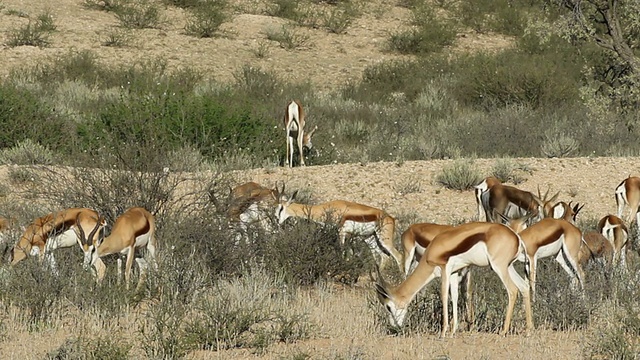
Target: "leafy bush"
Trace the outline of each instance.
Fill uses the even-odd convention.
[[[33,23],[30,19],[29,23],[20,28],[9,31],[6,44],[10,47],[27,46],[46,47],[50,45],[49,36],[50,31],[48,29],[50,24],[43,24],[38,20]]]
[[[391,50],[406,54],[426,54],[440,51],[444,46],[452,45],[455,41],[457,33],[456,27],[452,22],[435,15],[434,10],[429,6],[420,6],[413,9],[413,23],[415,27],[405,31],[393,34],[389,40],[389,46]]]
[[[482,176],[472,160],[458,159],[443,167],[442,172],[436,176],[436,181],[441,184],[450,189],[459,190],[469,190],[482,181]]]
[[[572,137],[566,134],[562,133],[546,133],[545,136],[545,140],[541,147],[542,154],[550,158],[559,157],[567,157],[573,155],[579,147],[579,143]]]
[[[51,360],[71,360],[94,359],[112,359],[116,360],[121,359],[125,360],[130,358],[128,354],[133,346],[122,341],[122,337],[110,335],[93,339],[79,337],[69,338],[55,350],[50,352],[46,355],[46,359]]]
[[[461,59],[467,66],[461,66],[456,77],[457,81],[453,91],[458,100],[462,103],[486,110],[511,105],[524,105],[534,109],[543,107],[558,106],[575,103],[578,99],[578,84],[581,76],[575,63],[575,59],[569,57],[569,52],[555,54],[553,63],[546,59],[548,55],[530,55],[511,50],[506,50],[496,55],[486,54],[478,54]]]
[[[123,27],[137,29],[154,28],[158,28],[163,21],[160,7],[155,2],[148,0],[126,0],[119,4],[113,11]]]
[[[50,165],[54,163],[54,157],[53,152],[46,147],[38,143],[33,142],[30,138],[20,142],[19,142],[13,147],[0,150],[0,164],[31,165]]]
[[[206,1],[201,1],[195,6],[189,8],[190,14],[185,27],[186,34],[201,38],[208,38],[213,37],[220,27],[229,18],[225,11],[226,11],[227,4],[226,0],[204,0]]]

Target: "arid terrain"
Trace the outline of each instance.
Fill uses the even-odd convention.
[[[185,11],[172,7],[164,8],[165,24],[159,29],[133,30],[132,46],[119,48],[101,46],[101,36],[119,24],[112,13],[84,8],[82,0],[43,1],[0,0],[0,77],[23,66],[36,64],[71,50],[92,50],[105,63],[128,63],[155,57],[166,58],[170,67],[191,66],[203,71],[205,76],[221,81],[233,81],[233,74],[245,63],[275,71],[293,80],[308,80],[320,89],[331,91],[350,81],[359,79],[364,68],[380,61],[403,57],[385,51],[384,43],[389,34],[408,24],[409,10],[383,1],[368,2],[363,15],[342,35],[333,34],[321,29],[299,28],[300,32],[309,36],[309,46],[295,50],[285,50],[275,42],[266,39],[265,31],[271,27],[280,27],[286,20],[253,14],[241,9],[258,9],[261,3],[249,1],[238,3],[238,13],[225,25],[223,35],[217,38],[199,39],[184,34]],[[243,350],[193,353],[192,358],[202,359],[219,358],[293,358],[296,353],[307,353],[314,359],[460,359],[543,358],[574,359],[579,357],[586,340],[584,331],[557,331],[539,328],[529,337],[510,335],[504,338],[495,334],[463,332],[454,338],[441,340],[433,333],[417,337],[387,336],[375,327],[367,302],[373,290],[364,283],[351,288],[333,287],[310,289],[299,305],[308,310],[319,329],[319,338],[292,344],[271,345],[263,356]],[[303,190],[316,202],[343,199],[379,207],[400,218],[447,223],[473,219],[476,211],[473,192],[447,190],[433,179],[452,159],[395,163],[358,163],[288,169],[272,168],[233,172],[236,182],[255,181],[268,186],[284,180],[288,192],[298,189]],[[560,191],[559,199],[586,204],[579,217],[585,219],[597,219],[609,213],[615,213],[614,189],[627,175],[640,175],[640,158],[593,158],[544,159],[534,158],[512,159],[530,171],[522,174],[526,180],[517,186],[530,191]],[[10,321],[4,325],[12,329],[4,340],[0,340],[0,359],[40,359],[71,335],[87,331],[92,325],[81,318],[71,317],[55,328],[31,333]],[[10,48],[4,44],[7,31],[28,23],[28,18],[46,10],[53,15],[58,29],[51,35],[51,45],[45,48],[27,47]],[[456,46],[448,51],[496,50],[510,45],[507,38],[469,32],[461,35]],[[474,161],[482,175],[488,175],[496,159],[478,159]],[[258,46],[268,46],[268,55],[261,59],[254,54]],[[135,336],[135,325],[113,330]],[[131,354],[143,356],[140,349],[134,349]],[[401,222],[400,230],[409,225]],[[523,321],[520,313],[515,321]]]

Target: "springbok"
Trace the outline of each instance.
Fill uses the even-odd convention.
[[[522,293],[526,317],[527,331],[533,329],[533,322],[528,280],[524,279],[516,272],[513,263],[526,247],[518,235],[508,227],[502,224],[482,222],[472,222],[455,227],[436,236],[426,249],[417,266],[407,279],[398,286],[392,289],[381,283],[376,284],[377,296],[389,313],[392,324],[402,327],[407,311],[407,307],[419,291],[437,276],[441,276],[442,324],[441,337],[445,336],[449,328],[448,309],[448,294],[450,285],[458,287],[451,279],[451,275],[470,265],[489,266],[500,278],[508,294],[508,301],[501,335],[506,335],[509,329],[518,292]],[[458,323],[457,312],[454,312],[452,335],[456,332]],[[380,276],[379,281],[384,281]]]
[[[580,249],[578,260],[578,264],[582,267],[586,266],[590,260],[603,260],[607,269],[610,269],[613,264],[613,257],[614,251],[612,246],[608,239],[599,232],[591,231],[583,233],[583,239],[584,241]]]
[[[383,210],[365,205],[341,200],[332,201],[317,205],[310,205],[294,203],[297,192],[296,190],[289,200],[281,199],[275,213],[279,223],[281,224],[291,217],[305,218],[323,224],[326,220],[339,224],[339,242],[343,246],[347,235],[364,236],[366,242],[372,251],[382,253],[380,267],[384,268],[387,257],[390,256],[394,258],[400,270],[404,271],[401,260],[401,255],[393,245],[395,226],[395,219]]]
[[[543,213],[543,201],[530,192],[513,187],[497,183],[494,183],[490,188],[480,194],[481,201],[484,213],[485,213],[487,222],[500,222],[495,214],[501,214],[511,218],[516,218],[525,215],[532,215],[528,218],[533,222],[539,221],[542,217]]]
[[[605,238],[607,238],[613,248],[613,265],[621,264],[623,269],[626,267],[626,246],[628,242],[629,232],[627,227],[622,219],[614,215],[607,215],[598,222],[597,229]]]
[[[287,146],[286,155],[286,163],[287,167],[293,167],[294,141],[295,139],[300,158],[300,166],[305,166],[303,150],[303,146],[311,150],[313,146],[311,139],[318,127],[317,125],[308,133],[304,130],[305,124],[305,112],[299,101],[293,100],[286,105],[284,119],[284,123],[286,134],[286,142]]]
[[[519,234],[526,247],[526,252],[520,255],[518,260],[530,263],[530,280],[532,301],[535,301],[536,290],[535,289],[536,282],[537,260],[555,255],[555,259],[573,280],[572,284],[575,288],[578,284],[582,291],[583,285],[584,274],[578,262],[580,248],[583,241],[581,231],[573,224],[563,219],[545,218],[523,230],[525,222],[518,226],[511,225],[513,229]]]
[[[227,216],[231,223],[240,233],[236,239],[237,243],[243,236],[247,236],[248,227],[252,224],[257,224],[266,231],[272,231],[271,221],[269,217],[272,211],[268,210],[277,205],[281,197],[284,193],[285,185],[282,185],[282,189],[278,189],[277,183],[275,189],[266,188],[255,182],[247,182],[232,189],[230,193],[230,203],[227,212]]]
[[[71,208],[62,211],[51,213],[36,219],[28,226],[14,247],[10,257],[10,264],[14,266],[29,256],[38,256],[39,260],[44,261],[49,265],[54,274],[58,274],[56,262],[52,252],[59,248],[71,247],[77,244],[82,247],[84,237],[90,242],[100,238],[102,230],[106,224],[105,220],[95,211],[87,208]]]
[[[401,236],[401,240],[404,250],[404,259],[405,277],[409,275],[413,264],[417,264],[423,255],[425,250],[437,235],[454,228],[453,226],[430,223],[418,223],[410,226]],[[451,288],[450,290],[452,299],[454,320],[458,318],[458,309],[457,305],[459,292],[458,291],[458,284],[464,282],[465,286],[467,319],[469,323],[473,323],[474,320],[470,266],[461,270],[459,274],[454,272],[451,277]]]
[[[131,270],[135,256],[136,249],[146,248],[153,266],[157,268],[156,258],[155,254],[157,246],[155,235],[156,226],[154,217],[150,212],[143,208],[139,207],[134,207],[129,209],[117,218],[109,235],[103,239],[101,238],[94,238],[92,242],[81,233],[83,238],[84,262],[85,266],[95,265],[101,257],[111,254],[119,253],[127,256],[125,272],[125,279],[127,290],[129,287]],[[142,284],[147,267],[146,261],[140,258],[136,258],[140,272],[140,277],[137,288]],[[118,279],[120,279],[122,263],[119,257],[117,261],[118,271]],[[104,275],[98,272],[97,280],[101,281]]]
[[[634,220],[638,223],[640,223],[640,216],[638,213],[640,202],[640,177],[630,176],[618,185],[615,190],[615,196],[617,207],[617,216],[625,221],[630,225]],[[628,215],[624,216],[623,217],[625,210],[628,211]]]

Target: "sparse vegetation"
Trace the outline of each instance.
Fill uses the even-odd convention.
[[[259,13],[289,20],[259,18],[277,25],[254,39],[243,39],[249,58],[265,67],[243,65],[234,70],[232,82],[221,82],[205,63],[190,68],[170,53],[166,59],[150,57],[124,65],[105,60],[104,51],[120,53],[131,49],[56,51],[52,58],[13,68],[9,76],[0,78],[0,163],[8,172],[8,180],[0,186],[0,215],[17,214],[21,226],[55,208],[85,206],[99,210],[111,223],[128,206],[143,205],[157,214],[160,266],[140,292],[127,291],[115,280],[115,258],[107,260],[108,276],[100,286],[82,266],[77,249],[56,251],[61,276],[55,276],[34,259],[0,270],[0,343],[11,330],[36,336],[65,327],[67,340],[49,344],[47,358],[67,359],[148,357],[154,359],[198,357],[201,351],[217,351],[221,356],[269,353],[275,344],[333,337],[348,339],[355,333],[373,339],[388,331],[400,336],[423,336],[440,331],[439,286],[427,287],[411,306],[406,328],[389,330],[386,311],[369,298],[374,296],[366,279],[373,266],[371,252],[359,237],[338,245],[336,224],[317,224],[301,219],[284,223],[273,234],[249,227],[249,242],[239,241],[224,215],[229,186],[245,178],[232,171],[262,167],[262,172],[290,178],[295,172],[279,173],[284,155],[281,105],[288,99],[301,99],[308,112],[308,123],[321,125],[306,164],[311,165],[387,162],[389,172],[406,170],[409,160],[448,159],[433,180],[447,188],[466,191],[489,174],[516,185],[530,178],[532,169],[511,157],[539,156],[552,157],[640,154],[636,52],[619,54],[589,42],[593,36],[608,36],[603,23],[588,29],[571,28],[575,23],[558,23],[553,3],[542,9],[532,2],[438,0],[431,4],[413,0],[377,4],[377,13],[350,0],[280,0],[248,3]],[[584,358],[638,358],[639,349],[638,278],[604,274],[596,265],[588,273],[584,298],[570,290],[567,276],[554,262],[540,264],[534,320],[542,331],[577,331],[586,336]],[[223,23],[240,12],[240,5],[214,0],[82,0],[83,11],[118,20],[119,28],[99,28],[99,43],[106,47],[127,47],[141,32],[153,36],[216,38]],[[363,56],[363,77],[345,76],[339,88],[322,88],[295,70],[282,75],[271,69],[282,50],[310,49],[319,36],[328,36],[337,51],[352,54],[340,41],[370,29],[363,19],[384,18],[398,4],[413,17],[392,23],[403,25],[375,46],[394,52],[372,62]],[[67,30],[54,10],[35,15],[0,5],[0,9],[16,27],[5,34],[6,46],[49,46],[52,32]],[[506,298],[501,284],[490,270],[484,268],[474,277],[476,318],[469,326],[481,332],[494,332],[502,323]],[[319,354],[303,346],[273,355],[288,359],[365,359],[381,357],[377,351],[355,343]],[[390,184],[358,184],[363,190],[394,192],[393,202],[429,190],[437,200],[451,193],[443,189],[431,190],[421,172]],[[624,40],[631,50],[638,48],[638,5],[621,1]],[[485,39],[497,39],[507,44],[487,51],[464,52],[478,32]],[[398,221],[397,235],[410,223],[424,221],[409,207],[394,215]],[[470,158],[498,158],[484,175]],[[567,187],[561,192],[582,202],[586,194],[580,187]],[[186,23],[164,18],[163,7],[186,15]],[[317,199],[309,186],[299,198]],[[589,0],[590,6],[573,11],[590,12],[600,4]],[[468,222],[455,212],[449,223]],[[361,11],[366,14],[356,29],[352,27]],[[188,38],[190,42],[235,41]],[[287,51],[288,57],[313,52]],[[11,248],[3,242],[0,256]],[[515,324],[523,324],[517,310]],[[136,31],[149,27],[162,31]],[[459,41],[465,45],[449,51]],[[39,49],[8,49],[13,52]]]
[[[458,159],[443,168],[441,173],[436,176],[436,181],[448,188],[456,190],[468,190],[482,181],[482,177],[479,171],[474,164],[473,160]]]
[[[214,36],[220,27],[229,17],[226,12],[227,2],[226,0],[206,0],[198,2],[195,6],[189,7],[190,16],[187,21],[185,28],[186,33],[201,38],[209,38]]]
[[[7,40],[6,44],[11,47],[24,46],[46,47],[50,44],[49,37],[50,33],[56,30],[57,26],[55,25],[53,17],[50,12],[46,11],[38,15],[35,20],[31,20],[25,25],[19,28],[10,31],[7,36]]]
[[[309,45],[309,37],[306,35],[299,32],[295,27],[287,25],[283,25],[280,29],[275,29],[271,28],[266,31],[267,39],[278,42],[283,49],[291,50],[298,49]]]
[[[125,0],[119,2],[113,10],[116,16],[124,28],[133,29],[158,28],[164,22],[160,6],[156,2],[149,0]]]

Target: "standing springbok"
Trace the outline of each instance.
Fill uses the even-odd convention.
[[[311,140],[311,138],[318,128],[316,125],[308,134],[304,129],[305,125],[305,113],[303,108],[299,101],[293,100],[286,105],[284,119],[284,123],[286,134],[286,142],[287,146],[286,155],[286,160],[287,167],[293,167],[294,141],[295,139],[300,158],[300,166],[305,166],[303,150],[303,146],[311,150],[313,146]]]
[[[451,275],[470,265],[489,266],[500,278],[508,294],[508,303],[506,308],[504,324],[500,334],[505,336],[509,329],[518,292],[522,293],[526,316],[527,331],[533,329],[533,322],[528,280],[524,279],[516,272],[513,263],[525,247],[519,236],[507,226],[501,224],[481,222],[472,222],[455,227],[436,236],[426,249],[415,270],[398,286],[392,289],[382,283],[376,284],[377,296],[389,313],[392,324],[402,326],[409,304],[420,290],[436,277],[441,276],[442,323],[441,337],[445,336],[449,326],[448,313],[448,294],[450,285],[458,287],[451,281]],[[454,311],[452,334],[456,333],[458,320]]]
[[[405,277],[409,275],[413,264],[417,264],[420,260],[429,244],[440,234],[454,228],[453,226],[430,223],[418,223],[410,226],[401,236],[401,240],[404,250],[404,257]],[[451,284],[450,289],[453,307],[453,315],[454,319],[458,319],[458,308],[457,306],[459,291],[458,287],[459,283],[464,282],[466,298],[466,315],[468,323],[472,324],[474,321],[473,299],[470,267],[467,267],[458,272],[451,274]]]
[[[57,212],[51,213],[36,219],[26,228],[23,234],[15,245],[10,256],[11,266],[15,265],[29,256],[38,256],[40,261],[45,261],[50,267],[54,274],[58,274],[56,262],[52,252],[59,248],[71,247],[77,244],[82,247],[84,238],[88,241],[94,241],[98,239],[103,228],[106,224],[105,220],[95,211],[87,208],[72,208]]]
[[[157,267],[156,257],[155,255],[157,244],[155,233],[156,228],[154,216],[150,212],[143,208],[139,207],[134,207],[129,209],[117,218],[109,235],[105,239],[94,238],[93,242],[88,241],[83,241],[83,249],[85,253],[84,260],[85,266],[94,265],[102,257],[111,254],[119,253],[127,256],[125,272],[125,280],[127,289],[129,288],[130,276],[136,249],[147,247],[148,254],[153,266]],[[140,277],[137,288],[142,284],[147,267],[146,261],[140,258],[136,258],[140,272]],[[118,279],[120,279],[122,263],[119,257],[117,262],[118,270]],[[102,280],[103,274],[98,273],[98,281]]]
[[[275,213],[279,223],[281,224],[291,217],[305,218],[320,223],[327,221],[336,222],[339,227],[339,242],[343,246],[347,235],[364,236],[366,242],[374,253],[382,253],[379,267],[383,268],[388,256],[393,257],[401,271],[404,271],[401,260],[401,255],[393,244],[395,228],[395,219],[382,210],[365,205],[341,200],[332,201],[317,205],[310,205],[294,203],[297,192],[296,190],[289,200],[281,199]]]
[[[613,264],[613,256],[614,252],[613,247],[607,238],[600,233],[595,231],[588,231],[583,234],[583,239],[584,241],[580,249],[578,260],[578,264],[582,267],[586,266],[590,260],[602,260],[608,272],[610,270]]]
[[[494,183],[488,190],[480,193],[481,202],[486,218],[486,222],[502,222],[497,218],[497,214],[501,214],[510,218],[516,218],[525,215],[530,215],[529,220],[533,222],[539,221],[542,217],[543,213],[543,201],[530,192],[498,183]],[[478,189],[476,189],[476,198],[478,195]]]
[[[574,287],[580,286],[581,291],[584,287],[584,274],[578,262],[580,249],[583,242],[582,233],[575,225],[563,219],[545,218],[523,230],[525,222],[520,222],[520,226],[510,225],[520,236],[526,247],[526,253],[520,254],[517,260],[530,263],[530,280],[532,301],[535,301],[536,289],[536,282],[537,260],[555,255],[555,259],[573,280],[572,285]]]
[[[613,264],[615,265],[620,264],[624,270],[626,266],[626,247],[628,240],[628,236],[629,232],[627,227],[622,219],[614,215],[607,215],[598,222],[597,229],[610,243],[613,249]]]
[[[630,226],[635,221],[640,224],[640,214],[638,213],[640,202],[640,177],[630,176],[618,185],[615,190],[615,196],[617,207],[617,216],[626,221]],[[623,214],[625,210],[629,212],[626,216]]]

